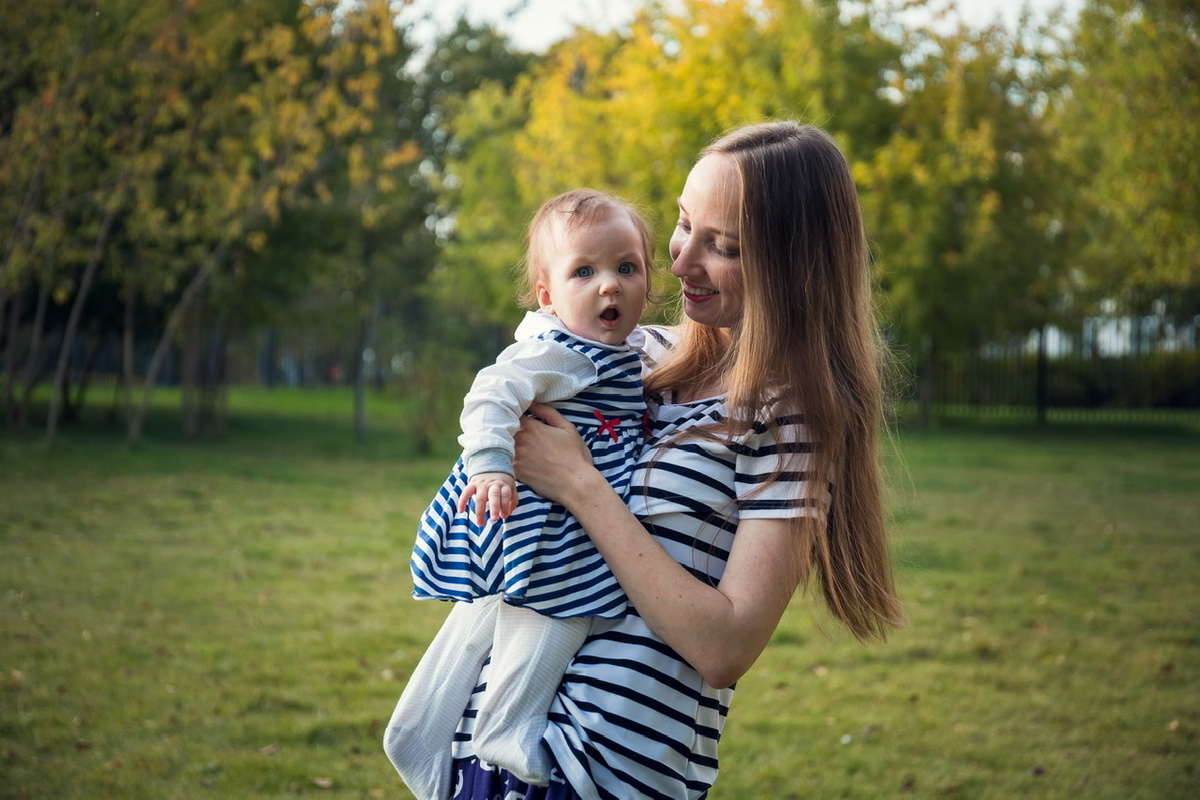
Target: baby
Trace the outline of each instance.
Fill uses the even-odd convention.
[[[645,338],[638,324],[647,301],[654,240],[646,223],[627,203],[595,190],[578,189],[548,200],[533,217],[527,236],[527,297],[539,305],[517,328],[514,342],[478,374],[466,398],[461,418],[463,455],[422,518],[411,562],[415,596],[485,604],[456,624],[453,612],[410,680],[390,723],[384,749],[417,797],[448,797],[452,740],[489,650],[491,659],[486,691],[470,737],[479,759],[502,766],[531,785],[547,784],[550,764],[541,743],[550,703],[568,663],[585,639],[593,617],[614,618],[626,613],[625,595],[583,529],[564,509],[537,496],[513,478],[513,435],[531,402],[551,403],[580,429],[596,463],[620,494],[627,493],[632,464],[642,452],[646,423],[639,352]]]

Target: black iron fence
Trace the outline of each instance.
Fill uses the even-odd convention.
[[[932,416],[972,416],[995,415],[1036,418],[1039,422],[1070,418],[1135,420],[1139,419],[1200,418],[1200,357],[1194,325],[1171,327],[1171,336],[1128,336],[1129,326],[1116,325],[1106,339],[1096,335],[1103,329],[1085,325],[1083,332],[1072,337],[1052,328],[1002,345],[990,345],[972,352],[944,355],[916,366],[917,381],[927,381]]]

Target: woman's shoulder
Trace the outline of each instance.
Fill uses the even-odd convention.
[[[679,343],[681,336],[681,328],[674,326],[647,325],[640,328],[644,336],[644,340],[637,349],[643,364],[643,371],[648,372],[652,370],[660,363],[667,358]]]
[[[681,338],[682,334],[682,326],[653,325],[641,326],[648,339],[652,339],[661,346],[671,350],[677,345]]]

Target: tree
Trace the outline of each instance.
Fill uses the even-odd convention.
[[[15,417],[23,421],[29,390],[38,371],[47,298],[53,296],[56,306],[71,301],[56,361],[47,427],[48,437],[53,440],[60,410],[66,401],[66,372],[90,293],[102,265],[105,251],[130,197],[136,172],[132,158],[148,140],[160,109],[167,99],[164,86],[143,85],[141,94],[128,92],[131,74],[140,67],[153,71],[162,65],[160,35],[179,22],[182,6],[146,7],[130,2],[106,4],[103,14],[90,4],[52,3],[47,16],[20,12],[11,20],[28,27],[20,32],[30,44],[13,49],[14,91],[3,113],[12,119],[1,146],[13,155],[3,162],[13,166],[0,173],[5,195],[21,200],[4,204],[4,227],[9,233],[0,258],[0,280],[12,298],[5,359],[6,406],[12,409],[11,394],[21,310],[21,293],[37,286],[38,304],[25,369],[27,380],[23,404]]]
[[[429,220],[442,246],[439,263],[430,276],[427,296],[458,319],[467,315],[470,328],[509,327],[515,319],[511,272],[521,259],[523,229],[530,209],[520,197],[511,156],[512,138],[527,122],[528,110],[524,92],[525,74],[538,59],[514,48],[508,37],[490,26],[475,26],[460,17],[451,30],[436,42],[418,77],[414,103],[425,144],[422,170],[439,201]],[[494,342],[488,342],[486,358],[495,354]]]
[[[927,420],[933,382],[941,356],[950,350],[963,350],[1044,324],[1061,292],[1067,261],[1061,230],[1062,169],[1056,160],[1043,114],[1062,81],[1052,54],[1033,51],[997,24],[975,31],[961,24],[947,35],[920,29],[908,45],[906,69],[894,74],[889,93],[899,109],[899,124],[887,144],[855,166],[875,250],[877,275],[890,311],[890,324],[896,339],[919,354],[921,419]],[[1053,50],[1056,43],[1043,35],[1035,38],[1036,45]]]
[[[465,97],[456,111],[450,128],[454,137],[456,155],[449,160],[442,195],[443,214],[439,219],[447,239],[438,266],[431,275],[430,292],[442,302],[457,309],[459,314],[476,314],[481,321],[510,326],[516,322],[514,271],[522,261],[524,227],[532,209],[523,197],[512,165],[513,139],[526,122],[528,113],[522,91],[507,91],[500,82],[487,82]]]
[[[227,298],[212,295],[247,282],[244,271],[269,262],[253,259],[286,209],[330,200],[332,183],[358,211],[360,229],[376,229],[388,223],[401,172],[415,160],[416,149],[381,120],[380,96],[406,58],[388,0],[367,0],[349,6],[333,0],[216,0],[207,4],[188,0],[118,0],[100,5],[62,1],[26,7],[6,19],[20,28],[4,52],[6,90],[0,100],[0,189],[0,310],[6,311],[3,395],[12,420],[15,367],[24,348],[24,373],[32,381],[40,370],[43,324],[69,303],[60,338],[47,425],[52,440],[67,396],[66,384],[80,331],[88,328],[90,294],[98,283],[115,282],[126,300],[126,320],[135,320],[137,304],[168,306],[144,380],[141,401],[128,413],[128,437],[138,439],[149,400],[167,352],[180,340],[194,356],[208,299],[228,307]],[[184,372],[185,430],[195,430],[200,403],[192,402],[196,369]],[[126,325],[124,377],[131,383],[132,324]],[[36,306],[30,334],[24,310]]]
[[[580,31],[551,51],[544,67],[533,72],[524,94],[529,105],[529,122],[515,137],[512,155],[524,207],[577,184],[607,189],[647,208],[658,232],[659,253],[663,255],[677,214],[676,197],[699,150],[728,128],[777,116],[817,122],[831,129],[848,147],[854,142],[865,150],[879,145],[889,131],[897,111],[879,95],[884,69],[899,63],[900,48],[874,31],[866,14],[842,13],[837,3],[818,0],[765,2],[690,0],[677,4],[650,4],[634,19],[627,34]],[[670,281],[660,276],[659,287]]]
[[[1200,125],[1200,10],[1191,0],[1090,0],[1081,11],[1072,54],[1079,72],[1072,81],[1072,100],[1064,109],[1062,128],[1067,151],[1083,172],[1081,227],[1086,244],[1080,260],[1090,285],[1098,295],[1136,290],[1151,298],[1164,289],[1197,289],[1200,278],[1200,148],[1196,147],[1195,132]]]

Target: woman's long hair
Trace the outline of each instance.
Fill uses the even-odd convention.
[[[702,156],[718,154],[733,160],[741,176],[739,236],[744,302],[742,317],[725,338],[720,330],[686,320],[676,355],[649,376],[647,392],[703,383],[714,374],[725,375],[729,434],[735,434],[770,405],[775,415],[800,413],[815,447],[809,489],[815,501],[825,494],[824,475],[832,486],[832,503],[824,526],[802,517],[793,520],[797,535],[805,538],[802,568],[806,587],[816,574],[829,608],[860,639],[882,638],[902,617],[893,582],[885,535],[879,441],[884,429],[884,347],[874,320],[865,233],[857,194],[845,157],[829,135],[817,128],[785,121],[741,127],[704,149]]]

